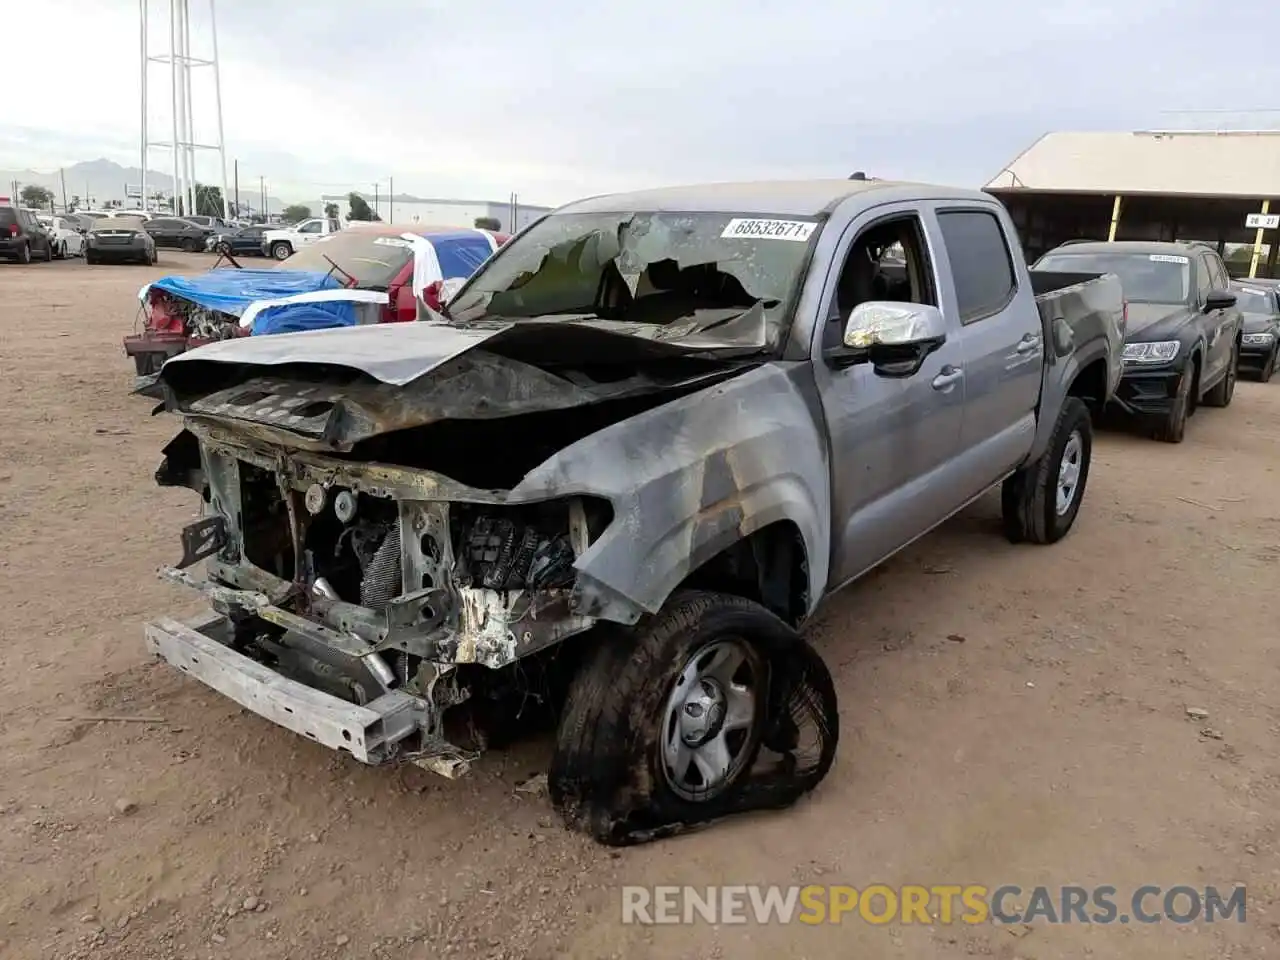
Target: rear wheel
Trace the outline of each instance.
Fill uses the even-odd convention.
[[[24,242],[19,248],[17,256],[17,262],[21,264],[29,264],[32,258],[29,243]]]
[[[184,238],[181,245],[184,251],[190,253],[198,252],[199,246],[197,242],[192,238]]]
[[[1240,346],[1238,341],[1233,345],[1227,370],[1219,382],[1205,394],[1204,401],[1207,406],[1222,408],[1229,406],[1233,398],[1236,382],[1238,378],[1238,369]]]
[[[1092,423],[1087,406],[1078,397],[1068,397],[1061,410],[1046,452],[1039,460],[1023,468],[1006,480],[1002,488],[1002,517],[1005,534],[1011,542],[1054,543],[1066,535],[1073,525],[1081,505],[1090,468],[1092,441]]]

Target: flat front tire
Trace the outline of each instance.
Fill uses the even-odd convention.
[[[569,826],[581,827],[605,844],[636,842],[628,824],[639,822],[661,825],[702,823],[739,810],[742,798],[735,795],[747,780],[764,738],[771,679],[770,655],[781,647],[802,643],[792,628],[759,604],[736,596],[700,591],[684,591],[674,594],[662,611],[635,628],[604,633],[591,647],[572,684],[561,719],[548,781],[552,801]],[[797,788],[800,793],[817,784],[831,764],[829,755],[812,781]],[[834,712],[834,688],[823,692]]]
[[[1093,433],[1090,415],[1086,404],[1077,397],[1068,397],[1059,413],[1047,450],[1039,460],[1024,467],[1005,481],[1002,490],[1002,517],[1005,534],[1011,542],[1055,543],[1066,535],[1074,524],[1083,498],[1090,468]]]

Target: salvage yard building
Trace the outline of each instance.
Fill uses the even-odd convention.
[[[1008,163],[983,189],[1004,201],[1018,227],[1027,256],[1031,259],[1070,239],[1121,240],[1198,240],[1216,245],[1234,276],[1276,276],[1280,228],[1280,130],[1255,131],[1058,132],[1046,134]]]

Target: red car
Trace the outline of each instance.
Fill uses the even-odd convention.
[[[246,289],[240,303],[258,298],[253,292],[255,282],[278,275],[271,271],[291,272],[301,277],[329,274],[345,287],[387,293],[387,303],[380,305],[377,322],[414,321],[418,316],[418,291],[426,305],[438,310],[444,283],[467,278],[488,254],[508,241],[510,235],[466,228],[372,225],[344,229],[295,253],[276,267],[234,274],[234,268],[215,271],[221,288],[232,286],[237,275],[244,278]],[[250,334],[252,327],[242,324],[239,314],[216,309],[208,300],[200,304],[165,286],[168,280],[179,289],[188,282],[181,278],[166,278],[140,291],[142,330],[124,338],[124,352],[134,360],[138,379],[135,390],[149,396],[164,360],[205,343]],[[426,247],[402,239],[409,234],[427,239]]]

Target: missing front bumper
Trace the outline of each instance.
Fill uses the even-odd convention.
[[[261,717],[331,749],[343,751],[365,764],[376,765],[403,759],[451,778],[468,773],[470,760],[449,743],[424,739],[433,707],[424,699],[391,689],[364,705],[353,704],[286,677],[229,647],[230,623],[224,616],[209,615],[187,624],[167,617],[145,624],[147,649],[166,662]],[[404,750],[406,742],[413,742],[414,750]]]

